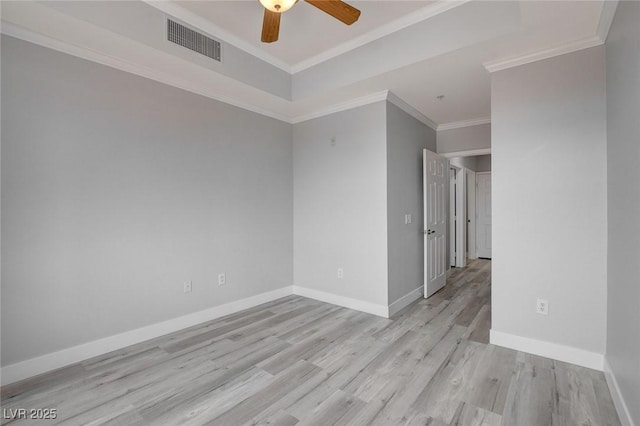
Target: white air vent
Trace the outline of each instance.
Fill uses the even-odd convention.
[[[213,59],[220,62],[221,60],[221,44],[220,42],[195,31],[168,18],[167,23],[167,39],[172,42]]]

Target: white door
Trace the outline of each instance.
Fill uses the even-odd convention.
[[[491,172],[478,172],[476,175],[476,214],[477,218],[476,225],[476,234],[477,256],[483,258],[491,258],[491,234],[492,230],[491,219]]]
[[[476,242],[476,185],[475,181],[476,177],[475,172],[466,169],[467,195],[467,248],[468,252],[467,257],[470,259],[477,259],[476,249],[477,251]]]
[[[451,166],[450,171],[449,198],[449,265],[453,267],[457,266],[457,228],[456,224],[457,216],[457,182],[456,180],[457,170]]]
[[[445,182],[448,177],[448,163],[446,159],[428,150],[423,150],[423,175],[424,227],[425,275],[424,296],[429,297],[445,285],[446,279],[446,226]]]

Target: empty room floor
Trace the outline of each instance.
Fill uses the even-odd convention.
[[[490,261],[473,260],[466,269],[453,270],[444,289],[429,299],[416,302],[390,320],[294,295],[154,340],[149,341],[2,388],[2,405],[5,415],[9,409],[56,408],[57,419],[37,424],[156,424],[232,425],[255,424],[290,425],[299,424],[408,425],[615,425],[620,424],[604,377],[600,372],[487,344],[490,325]],[[3,419],[3,424],[22,424],[30,421]]]

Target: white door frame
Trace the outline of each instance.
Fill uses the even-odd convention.
[[[455,258],[450,261],[453,266],[462,268],[466,266],[466,241],[467,237],[466,232],[466,173],[467,169],[450,164],[450,168],[455,170],[456,179],[455,204],[455,233],[450,228],[450,236],[449,240],[452,247],[449,251],[451,253],[453,249],[454,239],[455,234]],[[454,223],[451,217],[449,223]],[[451,207],[453,205],[450,199]],[[449,211],[453,210],[450,207]]]
[[[467,194],[466,200],[467,202],[467,250],[468,248],[467,258],[472,259],[477,259],[476,234],[476,172],[469,169],[465,169],[466,186]]]
[[[449,163],[448,175],[449,179],[448,180],[449,185],[448,192],[448,207],[447,211],[448,217],[447,225],[448,229],[448,238],[447,240],[449,261],[447,265],[448,268],[455,267],[457,266],[457,234],[458,236],[457,230],[456,221],[459,216],[456,210],[456,190],[457,184],[456,180],[460,170],[460,168]]]
[[[478,187],[477,185],[479,175],[488,175],[492,176],[492,171],[487,171],[485,172],[476,172],[476,191]],[[479,255],[478,244],[478,238],[477,236],[480,228],[476,226],[476,254]],[[478,204],[478,199],[476,196],[476,221],[477,219],[478,215],[477,202]]]

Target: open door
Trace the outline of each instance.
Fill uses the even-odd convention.
[[[445,184],[448,177],[448,162],[445,158],[427,150],[423,150],[423,186],[424,218],[424,250],[425,254],[424,293],[425,298],[430,296],[444,286],[446,282],[446,226]]]

